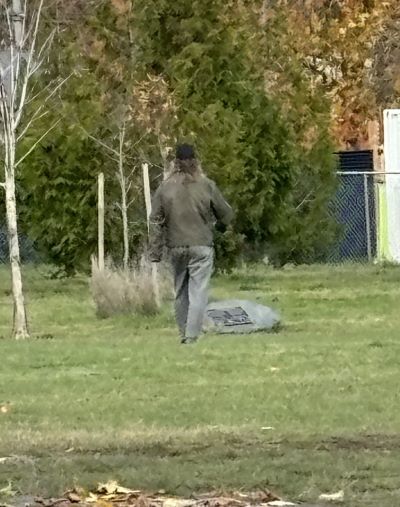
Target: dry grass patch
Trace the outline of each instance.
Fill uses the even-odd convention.
[[[104,270],[99,269],[97,259],[92,257],[92,272],[90,282],[91,293],[96,307],[97,315],[101,318],[106,318],[121,314],[155,315],[159,313],[162,301],[166,299],[171,290],[169,279],[164,269],[155,271],[151,264],[143,258],[137,266],[126,269],[115,266],[111,261],[107,261]]]

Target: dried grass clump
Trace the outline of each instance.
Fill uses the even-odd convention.
[[[114,315],[123,314],[156,315],[159,312],[161,303],[165,298],[168,292],[169,283],[164,273],[160,272],[157,278],[157,289],[153,276],[151,264],[143,259],[138,266],[127,270],[115,266],[112,262],[108,261],[103,271],[99,269],[97,260],[94,256],[92,259],[92,272],[90,284],[92,296],[96,307],[97,315],[101,318],[107,318]]]

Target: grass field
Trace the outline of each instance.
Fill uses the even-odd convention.
[[[179,346],[169,305],[158,318],[122,317],[98,321],[91,303],[87,280],[80,278],[68,280],[49,280],[37,269],[28,269],[25,276],[33,340],[22,344],[8,340],[11,314],[8,272],[0,270],[0,403],[10,408],[0,415],[0,457],[9,456],[13,459],[0,461],[0,489],[10,481],[20,493],[55,495],[76,484],[89,488],[102,480],[115,479],[127,486],[182,494],[219,489],[251,489],[267,487],[292,500],[315,502],[320,494],[345,489],[346,506],[400,506],[400,404],[399,375],[400,345],[400,269],[392,267],[346,267],[339,268],[313,267],[277,271],[261,267],[214,279],[213,296],[250,298],[276,307],[283,313],[284,327],[278,334],[235,337],[210,336],[195,346]]]

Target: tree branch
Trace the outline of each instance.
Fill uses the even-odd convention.
[[[309,202],[309,197],[312,195],[313,191],[312,189],[296,207],[296,211],[300,209],[306,202]]]
[[[34,122],[37,121],[42,118],[49,114],[49,111],[45,111],[45,112],[41,114],[42,115],[36,117],[34,116],[28,123],[22,132],[18,135],[17,140],[17,142],[21,140],[25,135]]]
[[[102,141],[96,138],[90,134],[81,126],[80,128],[84,131],[87,136],[98,144],[112,153],[117,157],[117,162],[119,159],[119,152],[108,145]]]
[[[19,124],[25,104],[29,79],[31,76],[31,68],[39,27],[40,18],[44,0],[40,0],[40,2],[37,11],[36,18],[34,22],[34,29],[32,41],[29,52],[25,75],[23,80],[22,87],[21,95],[17,112],[15,119],[15,129]]]
[[[28,151],[25,155],[24,155],[16,162],[15,167],[16,168],[23,162],[43,139],[60,123],[61,119],[59,119],[38,139]]]
[[[5,170],[8,171],[9,169],[9,158],[10,154],[9,150],[11,133],[11,119],[10,119],[8,106],[6,100],[6,96],[4,82],[0,82],[0,108],[3,126],[4,135],[5,153]]]
[[[61,81],[51,92],[44,100],[38,108],[33,114],[31,119],[26,126],[23,131],[19,135],[17,140],[19,141],[26,133],[32,124],[44,116],[48,114],[48,111],[40,115],[40,113],[43,109],[52,96],[65,84],[65,82],[69,80],[73,74],[72,72],[71,74]],[[41,91],[38,95],[40,95]]]
[[[50,47],[53,41],[55,33],[55,28],[49,35],[45,41],[42,45],[38,53],[36,58],[39,63],[36,64],[30,72],[30,76],[32,76],[41,66],[45,58],[46,57],[42,57],[43,54],[47,47],[47,46]]]
[[[27,9],[27,0],[24,1],[23,14],[22,12],[23,19],[21,31],[21,40],[17,41],[17,65],[15,71],[15,81],[12,85],[12,104],[13,112],[15,109],[15,102],[17,98],[19,80],[21,68],[21,61],[23,48],[27,39],[28,35],[25,34],[26,29]],[[30,32],[28,29],[28,33]]]
[[[6,8],[5,11],[6,13],[7,27],[8,25],[10,44],[10,67],[11,75],[10,79],[11,85],[10,93],[9,102],[11,105],[10,109],[10,113],[13,114],[14,108],[14,99],[15,101],[14,89],[16,78],[14,70],[14,54],[15,36],[11,22],[10,13],[10,9]]]

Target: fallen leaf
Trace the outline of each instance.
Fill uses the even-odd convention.
[[[193,500],[189,500],[174,498],[167,498],[164,500],[163,498],[163,507],[190,507],[196,504],[197,502]]]
[[[343,490],[339,491],[339,492],[331,494],[322,494],[319,496],[319,500],[329,502],[335,502],[340,503],[344,501],[344,492]]]
[[[80,503],[81,501],[81,497],[75,492],[69,492],[67,495],[68,500],[72,503]]]
[[[85,499],[85,503],[95,503],[97,502],[99,498],[98,495],[94,494],[90,492],[88,496]]]
[[[138,494],[141,492],[137,490],[132,490],[121,486],[115,481],[108,481],[110,482],[99,484],[96,493],[104,494],[108,495],[117,494]]]
[[[97,488],[96,493],[105,494],[114,494],[119,484],[115,481],[110,481],[106,483],[99,483],[98,487]]]
[[[269,501],[267,505],[273,507],[286,507],[299,505],[294,503],[281,500],[276,500],[271,502],[270,503]]]
[[[127,488],[121,487],[123,486],[118,486],[116,492],[118,494],[135,495],[139,494],[142,492],[139,490],[132,490]]]

